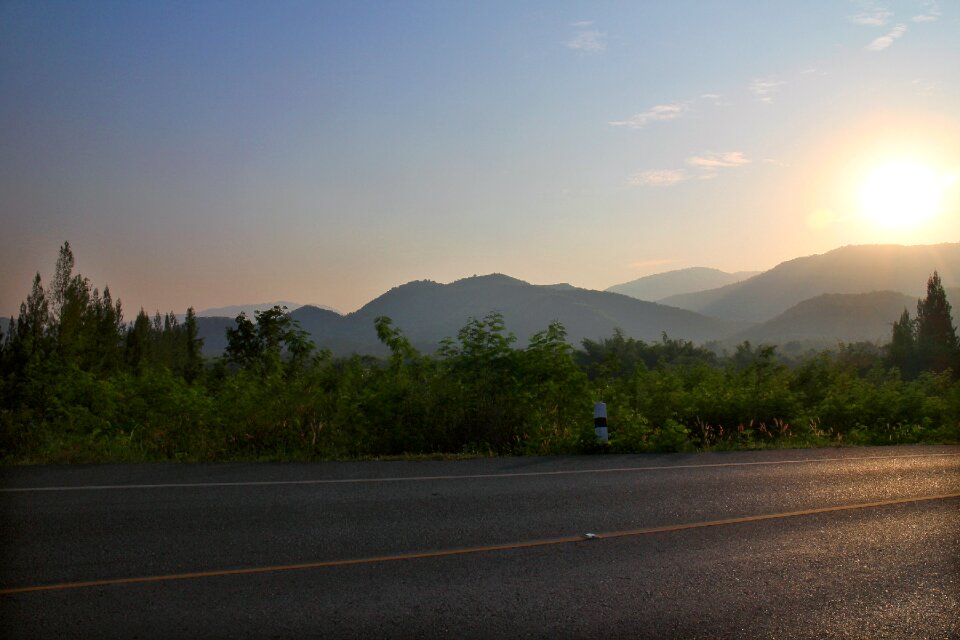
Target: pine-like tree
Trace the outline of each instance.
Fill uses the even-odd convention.
[[[202,351],[203,339],[198,337],[198,328],[196,315],[192,306],[187,310],[184,322],[182,326],[183,338],[185,342],[185,355],[183,369],[183,376],[188,382],[192,382],[200,375],[203,365]]]
[[[50,322],[49,303],[42,284],[41,275],[37,273],[34,279],[31,292],[25,302],[21,303],[16,332],[18,339],[21,343],[26,354],[31,357],[41,354],[47,345],[47,340]]]
[[[121,300],[113,301],[109,287],[104,287],[102,298],[95,289],[86,310],[82,324],[83,330],[82,341],[84,352],[82,365],[88,370],[101,374],[108,374],[120,368],[123,358],[123,343],[124,333]]]
[[[53,315],[59,323],[62,310],[67,298],[68,292],[73,276],[72,272],[75,264],[75,260],[68,241],[64,243],[60,249],[50,290],[50,295]]]
[[[905,307],[899,320],[893,323],[892,338],[890,343],[887,347],[887,361],[889,365],[897,367],[904,376],[913,377],[918,371],[917,347],[916,342],[916,324]]]
[[[916,325],[916,341],[918,357],[923,368],[938,371],[957,366],[960,354],[960,346],[952,319],[951,306],[947,300],[939,274],[935,271],[928,280],[926,297],[918,301]]]
[[[144,368],[149,365],[153,349],[152,328],[151,320],[142,307],[141,308],[132,326],[127,329],[125,343],[125,360],[128,367],[136,373],[142,372]]]

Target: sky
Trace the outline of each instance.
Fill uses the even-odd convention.
[[[37,271],[48,284],[61,243],[69,240],[80,272],[121,299],[129,320],[141,306],[151,313],[286,299],[352,311],[393,287],[421,278],[442,282],[498,271],[539,285],[565,282],[595,290],[672,269],[706,265],[728,271],[768,269],[785,260],[850,244],[886,243],[925,244],[960,240],[960,1],[759,0],[640,2],[485,1],[391,2],[135,2],[0,0],[0,315],[15,315]]]

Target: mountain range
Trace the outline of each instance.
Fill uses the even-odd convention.
[[[517,336],[520,345],[524,345],[533,334],[544,329],[554,320],[561,320],[571,343],[578,344],[585,338],[598,339],[610,336],[618,326],[627,334],[645,340],[659,340],[664,332],[698,342],[717,340],[745,326],[711,318],[689,311],[631,298],[623,295],[577,288],[567,284],[535,285],[501,274],[464,278],[447,285],[429,281],[416,281],[392,289],[353,313],[342,316],[316,308],[304,307],[290,314],[313,336],[316,343],[337,353],[383,353],[384,349],[376,340],[373,326],[376,316],[389,316],[417,348],[431,353],[444,337],[453,337],[472,318],[481,318],[494,311],[502,314],[507,330]]]
[[[311,336],[316,344],[342,356],[353,353],[383,355],[386,349],[377,341],[373,325],[376,316],[389,316],[419,350],[432,353],[443,338],[455,336],[470,318],[482,318],[493,310],[502,313],[508,331],[515,334],[521,347],[532,334],[558,319],[565,325],[570,343],[578,346],[582,340],[609,337],[617,327],[629,336],[648,341],[659,340],[662,335],[730,347],[746,339],[756,343],[801,343],[810,348],[829,348],[840,342],[885,342],[904,308],[914,315],[917,299],[924,295],[927,279],[935,269],[939,272],[952,302],[960,300],[960,243],[921,246],[859,245],[787,261],[765,272],[729,274],[713,269],[687,269],[650,276],[615,288],[628,288],[652,296],[666,294],[657,302],[642,300],[621,293],[583,289],[566,284],[535,285],[501,274],[470,277],[447,284],[418,280],[394,288],[352,313],[343,315],[308,304],[290,313]],[[226,344],[225,329],[233,324],[232,318],[207,317],[198,319],[207,354],[221,353]],[[734,282],[703,291],[678,293],[699,282],[730,280]]]
[[[387,349],[375,338],[374,321],[379,316],[389,316],[419,350],[433,352],[443,338],[452,337],[472,318],[482,318],[494,311],[502,314],[507,330],[516,336],[521,346],[535,333],[544,329],[554,320],[562,321],[571,344],[578,344],[585,338],[598,339],[610,336],[618,326],[628,335],[648,341],[659,340],[664,333],[698,342],[718,340],[747,326],[710,318],[690,311],[634,299],[624,295],[578,288],[568,284],[534,285],[502,274],[469,277],[446,285],[431,281],[415,281],[394,288],[352,313],[343,315],[313,306],[300,307],[289,314],[311,336],[316,345],[340,355],[353,353],[383,355]],[[206,353],[220,353],[225,346],[224,330],[234,322],[229,318],[197,318]]]
[[[762,323],[772,319],[800,302],[826,293],[855,294],[879,291],[894,291],[916,298],[925,295],[927,278],[937,270],[946,288],[960,286],[960,242],[933,245],[906,246],[900,245],[859,245],[842,247],[824,254],[799,258],[782,263],[771,269],[743,281],[699,292],[674,295],[661,299],[660,303],[689,310],[720,319],[731,321]]]
[[[578,347],[582,340],[608,338],[617,327],[629,336],[647,341],[659,340],[662,335],[730,348],[746,339],[754,343],[803,344],[805,348],[829,348],[840,342],[887,342],[893,323],[906,308],[914,317],[917,299],[925,295],[927,279],[935,269],[940,274],[956,318],[960,303],[960,242],[934,245],[857,245],[787,261],[759,274],[726,274],[714,269],[696,268],[658,274],[610,288],[633,291],[649,297],[664,296],[654,302],[611,291],[588,290],[565,284],[535,285],[501,274],[469,277],[447,284],[424,280],[411,282],[391,289],[349,315],[312,305],[298,306],[289,313],[309,333],[316,344],[338,355],[360,354],[383,355],[387,350],[377,341],[373,321],[380,315],[389,316],[419,350],[432,353],[444,338],[453,337],[472,318],[481,318],[494,311],[502,313],[507,329],[518,337],[518,346],[524,346],[531,335],[558,319],[566,327],[569,342]],[[207,309],[196,319],[207,355],[218,355],[226,348],[226,332],[239,312],[267,309],[284,302]],[[691,292],[690,285],[735,279],[718,287]],[[0,331],[6,332],[6,318],[1,318]]]

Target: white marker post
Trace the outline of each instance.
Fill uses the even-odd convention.
[[[602,402],[597,402],[594,406],[594,414],[595,434],[598,442],[604,443],[608,443],[608,434],[607,419],[606,404]]]

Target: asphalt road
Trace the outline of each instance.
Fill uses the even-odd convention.
[[[890,447],[651,456],[492,459],[452,462],[178,465],[0,468],[0,636],[13,638],[340,637],[571,638],[960,638],[960,447]]]

